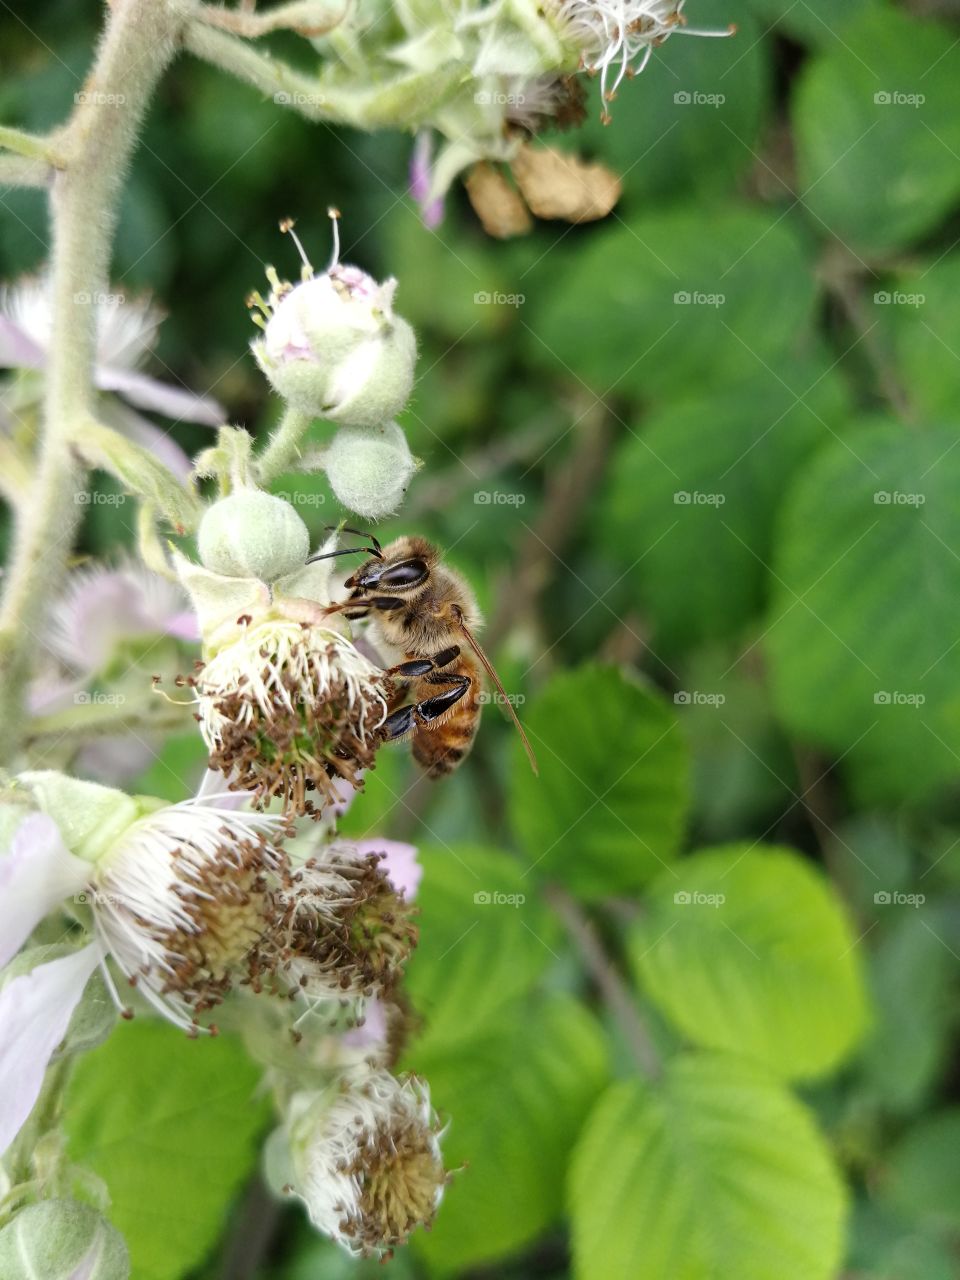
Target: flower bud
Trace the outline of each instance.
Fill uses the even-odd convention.
[[[347,425],[374,426],[394,416],[405,404],[412,388],[416,351],[416,338],[410,325],[392,312],[396,281],[390,279],[381,284],[358,268],[338,263],[336,245],[333,263],[325,273],[317,276],[304,256],[303,281],[296,286],[281,281],[272,268],[267,274],[273,288],[267,300],[253,294],[252,304],[260,308],[263,337],[252,343],[253,354],[276,391],[294,407],[307,414]],[[291,230],[293,225],[285,222],[282,229]]]
[[[93,1208],[75,1201],[55,1199],[26,1206],[0,1233],[0,1274],[7,1280],[70,1280],[82,1276],[84,1280],[127,1280],[131,1272],[127,1247],[120,1233]]]
[[[201,561],[206,569],[229,578],[253,578],[268,583],[303,566],[310,551],[310,537],[306,525],[291,505],[281,498],[253,489],[244,489],[219,500],[208,509],[201,523],[198,536],[198,548]]]
[[[336,497],[345,507],[368,519],[380,519],[395,512],[418,465],[410,450],[403,432],[397,423],[391,422],[374,430],[343,428],[334,437],[324,455],[324,464],[330,484]]]

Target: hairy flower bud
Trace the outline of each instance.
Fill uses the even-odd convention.
[[[128,1249],[120,1233],[90,1206],[71,1200],[53,1199],[26,1206],[0,1233],[0,1274],[6,1280],[84,1280],[126,1280],[130,1273]]]
[[[411,326],[392,311],[396,282],[393,278],[380,284],[360,269],[337,262],[338,244],[328,271],[318,276],[304,256],[303,280],[297,286],[281,280],[271,268],[268,273],[272,291],[266,300],[254,293],[250,303],[263,313],[255,318],[263,329],[263,336],[252,344],[253,354],[276,391],[289,403],[306,414],[346,425],[375,426],[393,417],[405,404],[412,388],[417,343]],[[282,229],[291,230],[293,225],[285,222]]]
[[[244,489],[215,502],[204,515],[198,534],[198,549],[202,565],[210,571],[231,578],[254,578],[269,583],[301,567],[309,555],[310,537],[306,525],[291,505],[282,499],[254,489]]]
[[[324,454],[324,466],[335,496],[347,508],[366,518],[378,520],[395,512],[418,465],[410,450],[404,433],[397,423],[392,422],[372,430],[346,427],[337,432]]]
[[[365,1066],[347,1076],[338,1095],[300,1095],[294,1098],[288,1123],[295,1192],[303,1199],[314,1226],[355,1255],[382,1256],[405,1242],[417,1226],[429,1226],[440,1203],[447,1180],[439,1147],[440,1125],[431,1106],[427,1086],[413,1076],[399,1080],[385,1070]]]

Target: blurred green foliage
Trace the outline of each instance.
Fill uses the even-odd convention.
[[[122,290],[153,289],[169,309],[154,368],[226,403],[232,420],[263,432],[276,413],[250,355],[244,297],[270,261],[294,265],[276,220],[290,213],[317,261],[327,254],[326,205],[342,209],[346,260],[399,279],[398,307],[421,335],[420,381],[402,423],[424,465],[402,514],[378,536],[415,529],[436,540],[473,581],[490,620],[491,647],[541,760],[538,780],[492,707],[470,764],[432,791],[416,780],[406,751],[387,753],[343,823],[349,834],[409,837],[424,846],[420,949],[410,968],[410,992],[424,1025],[406,1060],[431,1080],[456,1173],[434,1230],[389,1265],[389,1276],[787,1280],[958,1280],[960,1163],[954,1054],[960,950],[960,682],[959,327],[957,28],[878,0],[690,0],[695,25],[740,24],[735,41],[674,40],[616,100],[613,119],[557,139],[621,170],[624,198],[603,225],[540,225],[525,241],[489,242],[458,192],[436,234],[424,229],[405,191],[409,138],[311,126],[197,64],[179,63],[163,84],[127,187],[114,277]],[[258,1236],[235,1196],[256,1165],[253,1136],[265,1123],[242,1057],[226,1044],[197,1050],[166,1030],[126,1027],[84,1063],[70,1099],[74,1154],[106,1179],[144,1280],[215,1280],[249,1235],[248,1270],[258,1280],[335,1280],[384,1274],[315,1240],[292,1210]],[[89,58],[98,6],[58,2],[3,19],[0,119],[42,129],[66,115]],[[36,195],[2,192],[0,266],[6,278],[42,264],[46,231]],[[576,921],[601,942],[665,1065],[660,1082],[639,1074],[630,1035]],[[172,799],[187,793],[202,763],[194,738],[173,739],[140,785]],[[132,540],[132,504],[91,506],[84,549],[102,554]],[[340,515],[322,479],[282,477],[314,535]],[[156,1142],[125,1145],[120,1097],[156,1116]],[[172,429],[188,449],[207,442],[202,427]],[[152,1201],[172,1166],[189,1172]],[[133,1037],[150,1038],[144,1068]]]

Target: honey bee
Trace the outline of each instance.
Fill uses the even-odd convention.
[[[410,685],[414,701],[390,712],[379,731],[383,741],[398,741],[411,736],[413,757],[430,778],[439,778],[455,770],[470,750],[478,727],[481,705],[480,666],[490,677],[519,733],[534,773],[538,772],[535,754],[495,671],[474,635],[483,622],[473,592],[461,576],[442,562],[440,551],[422,537],[404,536],[383,548],[373,535],[348,528],[344,531],[367,539],[370,545],[319,553],[310,561],[365,551],[370,557],[343,584],[350,590],[349,599],[328,609],[354,619],[370,617],[384,644],[403,654],[403,661],[387,669],[387,675]]]

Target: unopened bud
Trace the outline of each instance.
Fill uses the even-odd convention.
[[[91,1207],[71,1200],[55,1199],[27,1206],[0,1232],[0,1275],[6,1280],[65,1280],[127,1280],[130,1274],[130,1262],[127,1247],[120,1233]]]
[[[334,437],[324,455],[324,464],[330,484],[337,499],[350,510],[366,518],[378,520],[395,512],[418,465],[409,448],[404,433],[397,423],[392,422],[374,430],[343,428]]]
[[[210,571],[232,578],[251,578],[270,583],[302,566],[309,555],[310,535],[306,525],[291,505],[281,498],[253,489],[243,489],[214,503],[203,517],[198,534],[198,549],[202,565]]]

